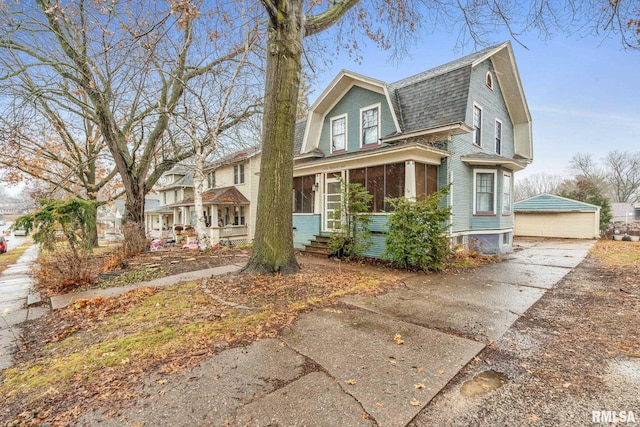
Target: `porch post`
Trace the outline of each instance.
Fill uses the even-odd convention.
[[[404,197],[411,201],[416,201],[416,172],[415,161],[410,160],[405,162],[405,192]]]

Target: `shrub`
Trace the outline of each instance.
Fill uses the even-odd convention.
[[[339,209],[336,210],[334,219],[340,223],[339,229],[331,234],[331,239],[329,245],[333,252],[332,256],[348,260],[353,258],[362,256],[365,251],[370,247],[371,243],[369,226],[371,219],[369,212],[369,205],[373,197],[361,184],[347,183],[341,180],[341,200]]]
[[[54,293],[64,292],[92,284],[95,280],[88,266],[88,257],[92,250],[93,243],[92,239],[96,224],[95,211],[95,204],[89,201],[75,198],[68,200],[45,199],[39,202],[41,206],[38,211],[18,218],[13,227],[27,229],[36,228],[33,238],[46,252],[40,263],[40,269],[37,274],[40,287]]]
[[[444,267],[444,261],[448,254],[448,239],[446,232],[451,213],[450,207],[443,207],[442,202],[450,190],[447,185],[421,201],[415,202],[405,198],[387,199],[393,208],[393,213],[389,216],[388,225],[385,256],[393,262],[397,267],[405,269],[440,270]]]
[[[126,259],[145,252],[149,250],[149,243],[145,235],[144,231],[140,226],[140,225],[134,222],[126,222],[122,227],[122,231],[125,238],[122,247],[122,258]]]

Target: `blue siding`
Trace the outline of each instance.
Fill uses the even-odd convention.
[[[321,220],[319,213],[311,215],[307,214],[293,214],[293,226],[295,230],[294,237],[294,247],[298,249],[304,249],[304,244],[308,244],[313,239],[315,235],[320,234],[321,226],[320,228]]]
[[[365,256],[379,258],[381,258],[386,249],[386,233],[388,221],[388,214],[373,214],[371,217],[370,229],[372,233],[371,238],[372,246],[365,252]]]
[[[383,136],[393,133],[396,131],[391,112],[385,96],[380,94],[354,85],[343,97],[327,114],[324,120],[319,145],[319,149],[328,154],[331,153],[330,139],[331,131],[331,119],[347,113],[347,152],[360,151],[360,109],[375,104],[380,103],[381,112],[379,112],[381,124],[380,135]]]
[[[363,254],[368,257],[381,258],[386,250],[386,233],[375,233],[371,235],[372,246]]]
[[[472,69],[466,120],[467,124],[473,126],[473,107],[477,104],[482,110],[482,146],[478,147],[473,144],[473,134],[455,135],[449,144],[450,157],[443,166],[439,179],[441,183],[446,183],[445,173],[453,172],[453,188],[450,196],[453,207],[451,232],[469,236],[470,243],[475,240],[484,252],[493,253],[503,252],[511,249],[511,244],[502,245],[503,232],[513,228],[514,215],[502,215],[503,173],[510,173],[512,177],[511,194],[513,198],[513,182],[515,178],[513,172],[499,166],[472,166],[462,162],[461,156],[479,153],[495,154],[495,122],[498,118],[502,123],[502,146],[501,157],[514,158],[514,142],[513,127],[497,77],[493,74],[493,90],[486,87],[486,75],[491,66],[492,61],[488,60]],[[496,214],[491,216],[473,216],[474,170],[485,169],[496,172]],[[495,230],[496,234],[479,234],[477,233]]]

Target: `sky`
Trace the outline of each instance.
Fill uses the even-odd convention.
[[[591,153],[598,162],[611,150],[640,152],[640,50],[624,50],[618,36],[614,35],[607,38],[602,36],[558,35],[543,41],[534,33],[518,38],[526,47],[511,39],[525,94],[533,121],[534,162],[515,176],[516,180],[541,172],[569,177],[573,176],[568,168],[571,157],[577,153]],[[330,64],[318,68],[309,99],[312,104],[325,88],[343,68],[386,82],[393,82],[440,65],[473,52],[475,48],[471,45],[456,50],[456,32],[425,35],[400,62],[389,62],[389,53],[373,46],[363,47],[358,63],[347,55],[330,58]],[[493,37],[496,44],[510,39],[508,35]],[[11,195],[20,195],[21,187],[8,189]]]
[[[517,175],[516,180],[539,172],[569,177],[573,176],[568,167],[571,157],[577,153],[591,153],[595,161],[600,161],[611,150],[640,152],[640,50],[624,50],[618,36],[604,37],[557,36],[545,42],[534,35],[518,38],[527,48],[511,40],[526,98],[532,117],[533,128],[534,162]],[[456,34],[435,34],[426,37],[405,57],[398,63],[390,63],[388,53],[372,47],[363,52],[361,62],[357,63],[345,56],[334,60],[331,66],[316,79],[309,101],[315,100],[342,68],[390,83],[429,69],[474,52],[474,46],[456,50]],[[506,37],[495,41],[499,43],[510,39]]]

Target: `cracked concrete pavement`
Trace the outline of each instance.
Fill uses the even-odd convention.
[[[77,425],[189,425],[368,426],[406,426],[486,344],[504,334],[518,317],[584,259],[594,241],[519,241],[519,247],[502,262],[457,274],[414,275],[405,280],[406,287],[376,297],[356,296],[345,298],[346,308],[317,310],[303,316],[277,339],[262,340],[245,347],[225,350],[186,372],[161,378],[150,378],[141,385],[141,397],[116,416],[105,418],[100,410],[84,414]],[[393,339],[397,334],[404,341],[401,346]]]

